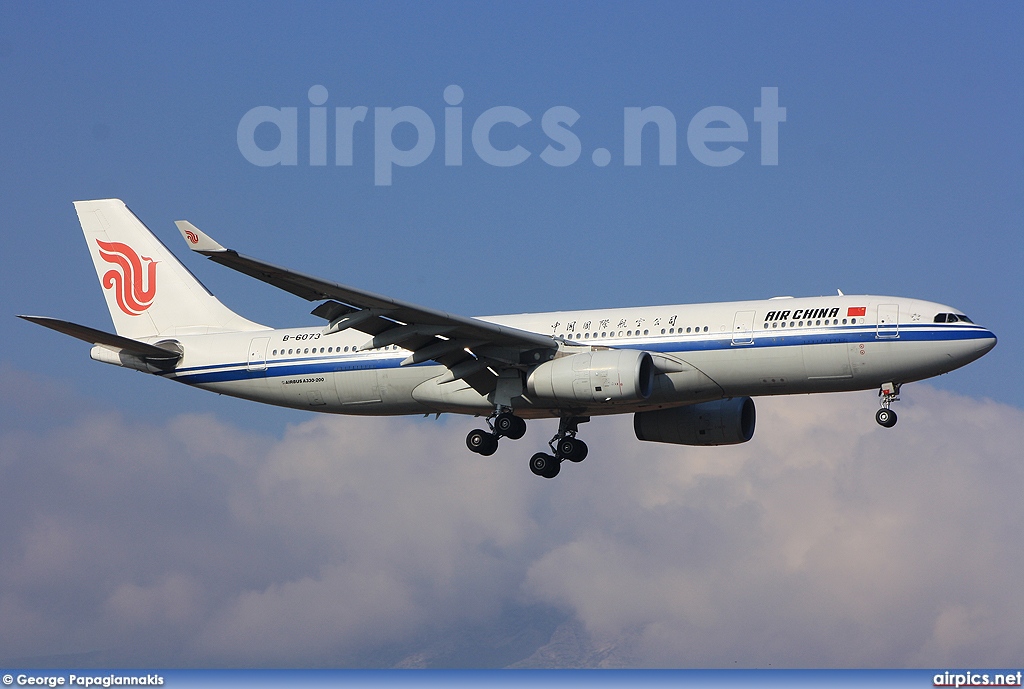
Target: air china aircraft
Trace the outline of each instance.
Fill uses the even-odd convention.
[[[49,317],[20,317],[91,343],[91,358],[224,394],[297,409],[357,415],[391,415],[457,413],[485,417],[487,428],[468,433],[468,449],[485,456],[495,453],[500,438],[519,439],[527,432],[526,419],[558,417],[560,424],[547,452],[534,453],[529,463],[534,474],[553,479],[563,461],[580,462],[588,455],[587,445],[577,437],[580,424],[597,415],[632,413],[638,440],[689,445],[726,445],[750,441],[755,428],[754,396],[879,389],[878,424],[893,427],[900,385],[949,372],[981,357],[996,345],[996,336],[952,307],[910,298],[849,295],[575,311],[469,318],[445,313],[299,273],[224,248],[186,220],[175,223],[190,248],[216,262],[318,304],[312,313],[325,321],[322,327],[275,329],[244,319],[218,301],[119,199],[74,203],[117,335]]]

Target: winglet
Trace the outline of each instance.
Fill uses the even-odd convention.
[[[204,254],[225,252],[227,249],[219,244],[188,221],[181,220],[174,222],[191,250]]]

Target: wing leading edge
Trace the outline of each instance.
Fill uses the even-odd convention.
[[[450,369],[444,377],[449,380],[463,379],[480,392],[489,392],[495,388],[497,370],[524,366],[545,359],[559,347],[557,341],[552,337],[436,310],[314,277],[240,254],[221,245],[187,221],[177,221],[176,225],[191,249],[220,264],[289,292],[309,301],[323,301],[311,313],[327,320],[326,334],[350,329],[365,333],[371,337],[360,349],[368,349],[397,345],[413,353],[402,363],[406,365],[434,360]]]

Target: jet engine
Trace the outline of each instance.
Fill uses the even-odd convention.
[[[592,403],[637,401],[647,399],[653,390],[655,370],[653,359],[649,353],[632,349],[589,351],[562,357],[539,365],[529,373],[526,383],[528,394],[534,398],[564,402]]]
[[[718,400],[669,409],[641,412],[634,414],[634,430],[638,440],[686,445],[705,446],[738,444],[749,441],[754,434],[756,413],[753,400],[749,397]]]

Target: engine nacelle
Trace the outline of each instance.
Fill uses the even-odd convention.
[[[625,349],[621,350],[600,350],[570,355],[540,364],[528,375],[526,385],[528,393],[533,398],[563,402],[593,403],[635,401],[647,399],[653,391],[655,370],[651,355],[643,351]]]
[[[726,445],[744,443],[753,437],[756,417],[754,401],[748,397],[718,400],[676,408],[635,413],[634,428],[638,440],[657,442],[701,446]]]

